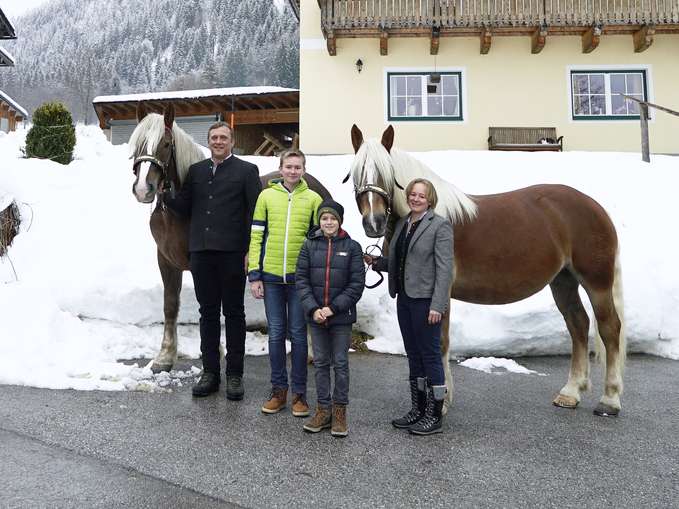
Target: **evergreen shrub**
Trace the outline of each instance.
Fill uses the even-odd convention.
[[[71,162],[73,151],[76,141],[75,131],[71,114],[62,102],[48,102],[43,104],[35,110],[32,119],[33,124],[27,135],[26,142],[26,157],[49,159],[65,165]]]

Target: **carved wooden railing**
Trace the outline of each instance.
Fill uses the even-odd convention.
[[[334,30],[361,29],[391,30],[395,29],[477,27],[563,26],[616,25],[650,25],[679,24],[679,0],[318,0],[321,10],[321,21],[324,31]]]

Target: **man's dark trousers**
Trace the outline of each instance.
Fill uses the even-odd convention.
[[[219,375],[220,371],[219,345],[221,328],[220,323],[220,307],[225,317],[226,333],[226,376],[243,376],[245,332],[244,294],[246,278],[244,264],[244,252],[208,251],[191,251],[190,258],[190,269],[193,277],[196,296],[199,304],[200,320],[201,351],[204,371]]]

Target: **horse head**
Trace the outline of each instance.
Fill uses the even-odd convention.
[[[156,114],[148,114],[143,104],[139,103],[137,110],[137,116],[138,124],[130,139],[133,161],[133,171],[135,178],[132,189],[135,198],[142,203],[151,203],[159,192],[167,185],[178,185],[175,149],[175,141],[173,135],[173,131],[175,112],[173,105],[166,106],[163,116]]]
[[[352,176],[354,187],[355,198],[362,217],[363,228],[367,236],[373,238],[378,238],[385,235],[394,196],[395,186],[402,188],[395,180],[390,155],[394,137],[394,127],[390,126],[384,131],[380,144],[373,140],[364,141],[362,131],[354,124],[351,130],[352,145],[355,151],[355,157],[350,171],[345,178],[344,183]]]

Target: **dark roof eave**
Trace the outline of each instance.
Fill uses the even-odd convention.
[[[9,20],[4,13],[0,7],[0,39],[4,39],[6,40],[13,39],[17,38],[15,29],[12,24]]]

